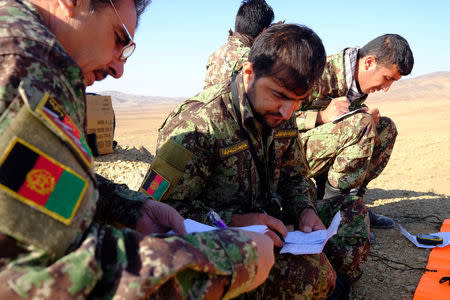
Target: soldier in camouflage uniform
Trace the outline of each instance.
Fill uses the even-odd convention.
[[[255,38],[264,30],[270,26],[274,18],[274,14],[272,8],[263,0],[244,0],[237,13],[235,23],[235,32],[229,31],[228,41],[213,53],[209,58],[206,67],[206,71],[205,88],[218,84],[227,80],[235,73],[241,70],[248,57],[248,54]]]
[[[317,255],[304,255],[278,254],[268,280],[249,297],[293,299],[295,297],[321,299],[331,294],[335,281],[335,273],[328,260],[342,272],[354,273],[360,263],[368,254],[368,221],[364,205],[355,197],[340,197],[316,209],[313,203],[315,198],[313,184],[307,177],[307,167],[297,139],[298,133],[293,112],[307,95],[314,81],[320,77],[325,60],[325,53],[320,39],[306,27],[285,24],[270,27],[256,39],[242,71],[231,81],[211,87],[177,107],[164,123],[159,132],[157,153],[150,169],[140,188],[158,200],[172,204],[183,216],[206,222],[208,210],[214,209],[227,224],[234,226],[265,224],[270,228],[268,234],[278,248],[284,244],[276,233],[285,237],[287,230],[285,225],[292,224],[295,228],[307,232],[323,229],[330,224],[332,216],[341,208],[344,219],[339,230],[339,234],[328,242],[325,252]],[[359,226],[357,233],[351,230]]]
[[[410,73],[413,66],[413,57],[407,41],[399,35],[387,34],[376,38],[360,49],[356,47],[345,49],[339,53],[328,57],[324,73],[319,81],[314,87],[308,100],[297,113],[297,122],[300,132],[300,136],[310,169],[310,176],[315,177],[319,186],[325,184],[324,198],[351,192],[363,196],[368,183],[379,175],[386,166],[391,155],[397,133],[396,127],[392,120],[387,117],[381,117],[377,108],[369,108],[363,104],[369,93],[380,90],[387,91],[393,82]],[[371,227],[376,228],[392,228],[394,224],[393,220],[369,211]],[[334,119],[347,112],[363,108],[362,111],[335,121]]]
[[[125,25],[133,32],[139,15],[144,11],[147,1],[116,0],[117,10],[112,2],[69,1],[5,0],[0,3],[0,154],[0,299],[34,298],[47,299],[70,299],[97,298],[140,299],[150,297],[170,299],[181,298],[231,298],[254,287],[264,279],[264,268],[267,276],[270,266],[272,243],[269,238],[259,234],[227,230],[181,236],[144,235],[128,228],[120,230],[106,223],[119,223],[144,233],[164,232],[172,228],[177,232],[184,233],[183,218],[172,208],[162,203],[150,200],[146,195],[128,190],[125,185],[117,185],[93,173],[92,155],[86,143],[83,127],[85,119],[85,83],[91,84],[109,74],[117,78],[122,75],[124,63],[134,45]],[[104,223],[92,222],[94,218],[101,219]],[[256,263],[269,258],[266,264]],[[264,249],[270,252],[262,255]],[[75,27],[67,28],[68,23]]]

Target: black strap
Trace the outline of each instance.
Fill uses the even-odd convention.
[[[255,163],[258,174],[261,180],[265,195],[261,195],[267,198],[269,196],[271,188],[268,178],[267,170],[264,166],[263,162],[259,158],[256,151],[254,144],[253,144],[249,135],[247,131],[243,128],[241,113],[239,107],[239,95],[236,82],[235,81],[237,73],[235,74],[232,79],[231,85],[232,99],[234,109],[236,114],[237,120],[243,135],[248,140],[249,148],[251,154]]]
[[[448,281],[448,282],[450,286],[450,277],[442,277],[439,281],[439,283],[444,283]]]

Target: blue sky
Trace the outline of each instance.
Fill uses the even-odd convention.
[[[91,93],[112,90],[138,95],[155,96],[192,96],[201,91],[204,81],[206,63],[209,55],[226,41],[228,30],[234,28],[235,15],[240,5],[240,0],[154,0],[143,15],[135,35],[136,51],[126,64],[124,76],[119,79],[109,78],[88,88]],[[343,1],[265,0],[274,9],[275,21],[284,20],[288,23],[297,23],[306,25],[314,30],[321,38],[328,54],[336,53],[348,46],[362,46],[375,37],[387,33],[397,33],[407,39],[414,53],[415,64],[411,77],[418,76],[437,71],[450,71],[450,0],[413,0]]]

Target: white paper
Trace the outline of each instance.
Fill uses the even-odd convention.
[[[184,223],[187,233],[202,232],[210,231],[219,229],[219,228],[211,226],[195,221],[191,219],[185,219]],[[227,227],[233,229],[237,229],[260,233],[263,233],[267,231],[267,226],[265,225],[250,225],[252,226],[240,227]]]
[[[337,117],[330,122],[335,123],[350,115],[355,114],[355,113],[364,111],[366,110],[362,108],[358,108],[358,109],[351,111],[348,112],[344,114]]]
[[[328,229],[326,230],[320,230],[309,233],[305,233],[300,231],[288,232],[288,233],[285,239],[286,243],[281,250],[280,253],[289,253],[297,255],[302,254],[317,254],[322,252],[325,245],[329,238],[336,234],[341,220],[341,215],[339,210],[334,217]]]
[[[446,232],[432,233],[429,235],[434,235],[442,237],[443,241],[443,243],[438,245],[425,245],[418,242],[415,235],[411,235],[406,229],[399,224],[398,225],[403,235],[415,245],[420,248],[425,248],[444,247],[450,244],[450,232]]]

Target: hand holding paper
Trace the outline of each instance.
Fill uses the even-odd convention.
[[[341,220],[341,215],[339,210],[333,218],[332,222],[327,230],[319,230],[308,233],[299,231],[289,232],[288,233],[285,239],[286,242],[279,253],[304,254],[314,254],[321,253],[325,245],[329,238],[336,234]],[[191,219],[185,219],[184,223],[187,233],[211,231],[213,230],[217,230],[218,228],[200,223]],[[264,234],[269,228],[265,225],[250,225],[252,226],[238,227],[227,227],[231,229],[237,229],[260,233]]]
[[[290,232],[289,231],[285,239],[287,241],[281,250],[280,253],[303,254],[314,254],[321,253],[325,245],[329,238],[336,234],[341,220],[341,215],[339,210],[334,217],[328,229],[326,230],[322,230],[314,231],[310,233],[306,233],[299,231]]]

